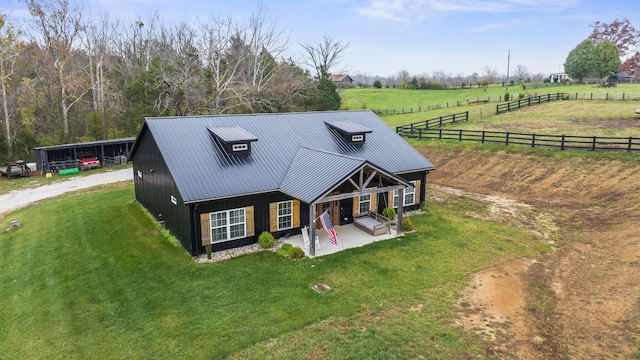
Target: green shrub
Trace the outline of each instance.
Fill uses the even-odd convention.
[[[212,245],[210,244],[206,244],[208,245],[205,245],[206,252],[207,254],[207,258],[210,259],[211,259],[212,255]]]
[[[403,232],[414,231],[415,229],[415,228],[410,218],[403,218],[402,224],[402,228]]]
[[[510,100],[510,96],[509,92],[506,92],[504,96],[504,101],[508,101]]]
[[[383,216],[391,220],[394,220],[396,217],[396,213],[395,209],[391,207],[388,207],[384,209],[383,208],[382,215]]]
[[[523,99],[525,96],[525,94],[524,93],[520,93],[518,96],[519,99]]]
[[[292,259],[301,259],[305,257],[305,254],[303,249],[299,247],[295,246],[297,247],[291,247],[289,250],[289,257]]]
[[[373,84],[374,88],[380,89],[381,87],[382,89],[382,84],[380,80],[375,80]]]
[[[270,233],[266,231],[264,231],[259,235],[258,242],[261,248],[265,249],[272,248],[275,244],[275,240],[274,236]]]
[[[289,252],[292,247],[293,247],[292,245],[288,243],[284,243],[277,251],[278,254],[284,256],[289,256]]]

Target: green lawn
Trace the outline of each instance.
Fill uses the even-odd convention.
[[[634,112],[640,107],[640,101],[608,101],[570,100],[537,105],[490,117],[453,125],[449,127],[457,129],[503,131],[540,134],[601,136],[640,137],[640,116]]]
[[[6,229],[10,220],[21,219],[22,227],[0,234],[0,352],[3,358],[43,359],[130,358],[264,358],[388,358],[392,357],[458,359],[485,355],[484,344],[475,336],[451,325],[453,301],[472,273],[507,259],[531,257],[547,249],[546,243],[532,235],[512,227],[475,219],[465,215],[470,207],[481,211],[485,204],[470,201],[452,201],[446,206],[429,206],[428,214],[411,217],[418,231],[396,240],[390,240],[320,258],[293,261],[269,252],[248,255],[214,264],[195,264],[181,247],[169,241],[151,217],[134,200],[133,186],[105,191],[66,195],[38,206],[16,211],[0,222],[1,229]],[[310,286],[322,281],[333,288],[329,293],[317,294]],[[409,310],[419,304],[421,311]]]

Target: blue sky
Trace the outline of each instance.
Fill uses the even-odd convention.
[[[550,73],[560,71],[568,53],[591,33],[590,25],[597,21],[609,23],[616,19],[628,18],[636,28],[640,28],[640,3],[636,0],[437,0],[274,0],[262,2],[269,17],[276,20],[289,39],[290,55],[299,58],[303,53],[300,44],[322,41],[323,35],[350,43],[340,64],[348,73],[387,76],[406,68],[412,75],[442,71],[450,75],[482,73],[484,66],[495,68],[499,74],[506,74],[509,50],[511,70],[518,64],[526,66],[530,73]],[[104,11],[123,21],[134,21],[156,10],[162,20],[175,21],[230,15],[240,21],[248,20],[251,11],[260,3],[254,0],[71,0],[91,11]],[[3,11],[17,17],[24,13],[19,1],[1,0]]]

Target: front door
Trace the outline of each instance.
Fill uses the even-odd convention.
[[[331,221],[334,226],[340,225],[340,201],[332,201],[325,203],[317,204],[317,216],[320,216],[324,211],[328,211],[329,216]],[[316,222],[316,229],[322,228],[322,224],[319,218]]]

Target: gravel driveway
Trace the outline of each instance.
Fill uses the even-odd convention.
[[[133,180],[133,170],[130,168],[120,170],[101,173],[80,177],[75,177],[65,181],[61,181],[38,187],[20,190],[15,190],[0,196],[0,216],[39,201],[73,191],[98,185]]]

